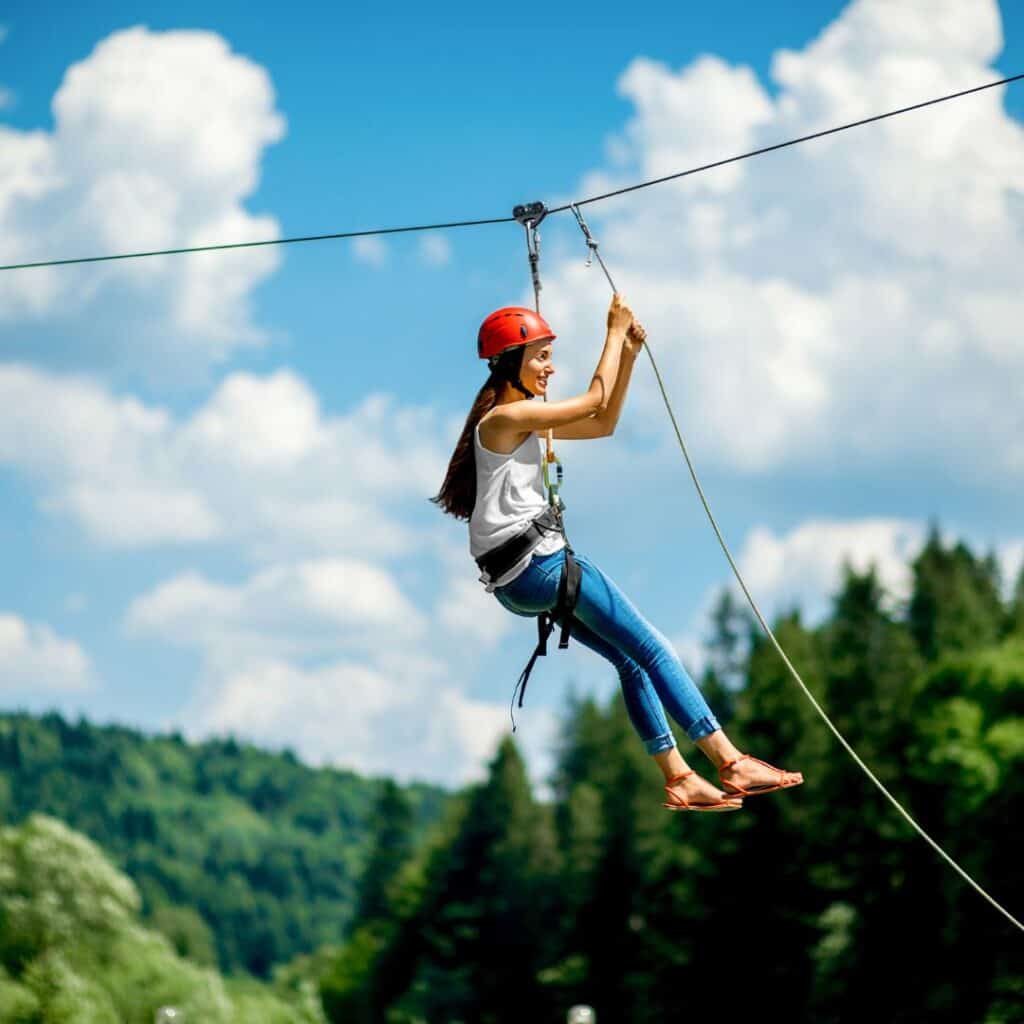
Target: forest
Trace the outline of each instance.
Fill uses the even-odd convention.
[[[575,1002],[594,1006],[599,1024],[650,1024],[703,1014],[753,1015],[769,1008],[795,1022],[1019,1024],[1024,1020],[1024,937],[924,842],[837,743],[743,607],[724,591],[712,617],[702,689],[737,747],[804,774],[804,786],[754,799],[734,815],[671,814],[661,808],[663,778],[634,735],[619,693],[605,707],[573,687],[566,699],[550,802],[536,800],[516,741],[505,736],[489,761],[485,780],[454,793],[303,766],[293,755],[262,752],[230,740],[191,745],[182,740],[11,713],[0,720],[0,805],[5,823],[0,856],[0,1022],[151,1021],[123,995],[149,977],[118,941],[100,941],[102,922],[145,939],[153,974],[218,991],[220,1020],[454,1024],[560,1021]],[[872,571],[845,570],[825,621],[809,627],[796,607],[778,616],[772,628],[816,699],[879,779],[948,854],[1015,916],[1024,915],[1024,835],[1018,824],[1024,787],[1024,575],[1005,587],[994,555],[976,556],[963,541],[945,546],[936,526],[912,564],[910,599],[894,603]],[[102,1007],[90,1016],[68,1016],[46,1002],[41,978],[62,971],[75,979],[54,988]],[[240,1010],[230,1002],[242,989],[266,1008]],[[711,766],[687,743],[682,753],[707,775]]]

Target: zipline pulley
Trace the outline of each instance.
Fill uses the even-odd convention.
[[[535,297],[536,312],[540,313],[539,294],[542,288],[539,271],[539,258],[540,236],[537,228],[548,212],[544,202],[539,201],[531,203],[514,206],[513,217],[525,228],[528,254]]]

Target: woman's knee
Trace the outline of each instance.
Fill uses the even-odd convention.
[[[616,656],[611,659],[619,675],[620,679],[623,683],[644,679],[644,671],[639,663],[629,656],[616,651]]]

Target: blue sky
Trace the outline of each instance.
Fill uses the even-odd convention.
[[[0,284],[0,534],[7,570],[0,579],[0,699],[5,707],[51,707],[156,729],[176,725],[197,736],[226,729],[361,770],[458,783],[474,775],[509,722],[508,701],[535,634],[481,593],[462,525],[427,505],[482,375],[473,347],[477,323],[493,308],[529,298],[521,229],[502,225],[361,247],[334,241],[136,270],[16,271]],[[0,144],[2,262],[214,241],[501,216],[522,200],[564,201],[1024,70],[1024,12],[1012,6],[944,0],[934,8],[875,3],[646,5],[638,18],[606,5],[422,8],[297,11],[226,4],[76,9],[57,24],[26,4],[7,8],[0,22]],[[1024,88],[1018,85],[876,126],[586,211],[619,285],[645,323],[716,515],[768,611],[794,601],[821,615],[843,553],[881,564],[895,596],[928,519],[999,554],[1010,576],[1022,557],[1020,420],[1011,383],[1023,365],[1011,330],[1023,311],[1011,270],[1024,242],[1019,175]],[[563,444],[569,538],[610,573],[696,670],[707,604],[728,576],[644,360],[614,439]],[[599,353],[607,290],[565,215],[543,226],[544,305],[560,336],[553,398],[584,389]],[[576,648],[540,662],[517,731],[540,781],[568,681],[606,698],[618,684],[608,665]]]

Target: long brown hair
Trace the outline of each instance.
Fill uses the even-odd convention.
[[[440,506],[443,511],[459,519],[469,520],[474,509],[476,497],[476,475],[474,441],[475,428],[485,414],[495,407],[505,381],[513,382],[518,381],[526,345],[520,345],[503,351],[495,361],[487,379],[478,392],[468,415],[462,432],[450,460],[444,481],[438,494],[428,500]]]

